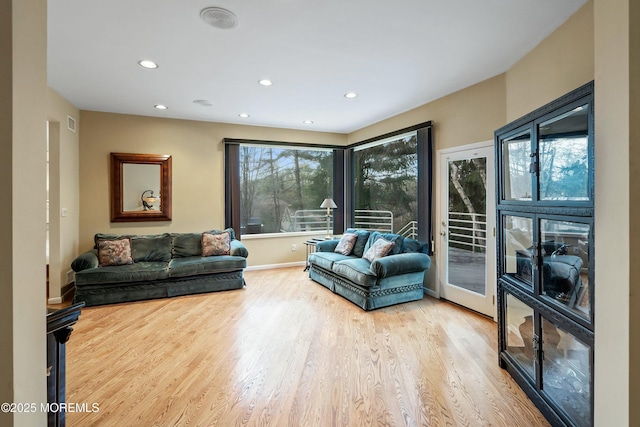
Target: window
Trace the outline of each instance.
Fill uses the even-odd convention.
[[[247,235],[317,231],[326,230],[326,211],[319,207],[326,197],[333,197],[334,153],[331,148],[302,146],[297,144],[281,145],[274,143],[245,142],[234,144],[225,141],[227,177],[226,204],[227,226],[232,226],[240,236]]]
[[[378,225],[365,224],[372,221],[371,211],[383,211],[382,222],[386,223],[386,230],[412,237],[425,242],[432,242],[431,121],[406,129],[344,147],[225,138],[225,227],[233,227],[237,236],[307,232],[322,235],[326,229],[326,210],[319,207],[325,198],[331,197],[339,207],[333,210],[330,226],[335,234],[341,234],[347,226],[380,230]],[[369,212],[369,219],[355,219],[363,210]]]
[[[332,150],[316,150],[295,148],[291,149],[243,145],[240,148],[240,200],[241,234],[250,234],[313,231],[326,228],[324,212],[319,207],[324,199],[332,196],[333,173]]]
[[[355,227],[388,232],[406,231],[413,237],[417,237],[417,179],[418,175],[417,154],[417,132],[408,133],[354,148],[354,206],[355,210],[354,221]]]

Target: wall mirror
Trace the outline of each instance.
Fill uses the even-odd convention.
[[[120,153],[111,153],[111,222],[134,222],[157,221],[171,221],[171,156],[167,155]]]

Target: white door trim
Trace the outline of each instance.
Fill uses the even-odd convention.
[[[435,200],[437,200],[436,219],[434,237],[436,242],[435,253],[436,260],[435,279],[435,287],[428,294],[436,298],[441,298],[441,290],[442,278],[440,272],[446,265],[446,248],[442,248],[442,240],[440,234],[442,227],[442,222],[448,220],[442,216],[444,211],[442,203],[446,194],[448,180],[444,178],[445,172],[442,170],[443,158],[457,152],[470,151],[477,149],[485,149],[494,146],[494,140],[489,140],[470,144],[437,150],[437,159],[435,167],[435,175],[437,180]],[[495,238],[493,237],[493,231],[495,227],[495,194],[493,199],[488,201],[487,210],[487,254],[495,258]],[[487,264],[487,292],[494,301],[496,300],[495,262]],[[497,321],[497,310],[494,303],[491,315]],[[496,175],[493,169],[487,170],[487,174]],[[494,188],[489,189],[491,193],[494,193]],[[495,163],[495,155],[493,155],[494,161]]]

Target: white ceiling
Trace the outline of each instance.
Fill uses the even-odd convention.
[[[48,0],[48,85],[82,110],[88,110],[231,123],[347,133],[411,109],[506,71],[584,4],[585,0],[188,0]],[[201,21],[200,10],[214,5],[228,9],[238,16],[237,28],[222,31]],[[142,59],[151,59],[161,66],[155,70],[144,69],[136,63]],[[268,88],[256,83],[265,77],[274,83]],[[343,95],[351,90],[359,97],[347,100]],[[157,111],[154,104],[167,104],[169,110]],[[194,100],[208,100],[212,106],[197,105]],[[237,116],[246,111],[248,119]]]

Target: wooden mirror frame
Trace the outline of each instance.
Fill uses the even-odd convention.
[[[172,186],[171,155],[142,154],[122,153],[111,153],[111,222],[136,222],[159,221],[171,221],[172,217],[172,200],[171,196]],[[161,208],[157,211],[124,211],[123,194],[123,183],[124,179],[123,168],[125,164],[136,164],[159,165],[161,174],[160,192]]]

